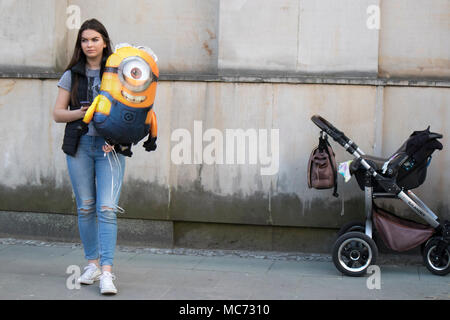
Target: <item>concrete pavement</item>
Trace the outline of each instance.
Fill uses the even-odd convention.
[[[78,271],[83,269],[85,262],[81,244],[2,238],[0,242],[0,299],[103,299],[222,300],[272,300],[323,299],[329,300],[352,299],[409,299],[432,300],[441,299],[450,300],[450,275],[443,277],[432,275],[421,263],[420,257],[414,256],[380,254],[378,264],[380,268],[378,284],[372,274],[357,278],[344,276],[335,269],[329,254],[314,254],[215,250],[169,249],[145,248],[117,246],[113,273],[117,276],[115,283],[120,293],[114,296],[103,296],[99,293],[98,282],[93,285],[77,288],[72,280]]]

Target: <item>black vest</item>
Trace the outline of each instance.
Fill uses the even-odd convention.
[[[88,93],[88,80],[86,76],[85,65],[84,61],[80,61],[71,68],[71,76],[72,86],[76,78],[78,79],[77,101],[74,102],[70,101],[69,106],[69,110],[76,110],[81,108],[80,101],[89,101],[89,103],[92,103],[92,96],[89,100]],[[66,124],[63,142],[62,149],[67,155],[75,156],[81,135],[81,131],[82,119],[77,120]],[[103,61],[100,72],[100,79],[103,73],[104,67],[104,62],[106,62],[106,58],[105,61]]]

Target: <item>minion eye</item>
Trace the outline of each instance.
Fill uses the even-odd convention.
[[[137,69],[136,67],[131,70],[131,75],[133,79],[137,79],[141,78],[142,74],[142,72],[138,67]]]
[[[150,67],[142,58],[138,57],[130,57],[123,60],[119,67],[119,78],[123,85],[128,89],[134,92],[139,92],[143,91],[148,88],[152,80],[152,73]]]

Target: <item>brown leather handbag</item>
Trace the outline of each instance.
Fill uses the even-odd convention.
[[[308,187],[318,189],[327,189],[334,188],[333,195],[338,198],[337,189],[337,168],[334,151],[328,141],[327,135],[322,132],[319,138],[319,144],[311,153],[308,163],[308,173],[307,177],[308,181]]]

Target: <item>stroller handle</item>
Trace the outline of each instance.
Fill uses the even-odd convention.
[[[330,136],[338,143],[345,148],[345,150],[354,155],[356,151],[359,155],[364,155],[364,152],[351,140],[341,131],[335,127],[328,121],[322,117],[318,115],[313,115],[311,118],[312,122],[314,123],[322,130]]]

